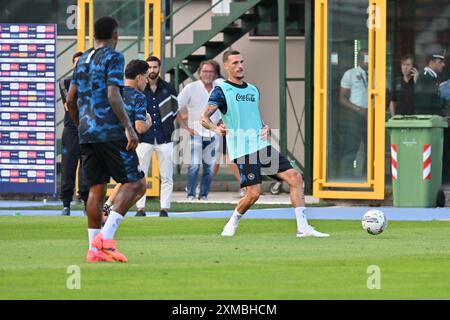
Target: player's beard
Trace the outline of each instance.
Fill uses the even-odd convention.
[[[160,73],[150,73],[149,75],[149,79],[153,80],[157,79],[157,78],[159,74]]]

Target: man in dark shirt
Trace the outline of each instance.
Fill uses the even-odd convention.
[[[423,114],[444,115],[444,109],[443,111],[444,103],[440,96],[438,76],[443,70],[445,66],[444,60],[444,56],[439,54],[432,54],[427,60],[427,65],[419,76],[415,88],[415,104],[416,114]]]
[[[419,77],[416,85],[415,106],[417,110],[415,114],[424,114],[445,116],[445,103],[440,94],[440,89],[438,76],[443,70],[445,66],[445,57],[440,54],[432,54],[427,60],[427,65]],[[443,162],[443,167],[442,177],[444,182],[450,180],[450,131],[447,127],[444,131]]]
[[[417,81],[419,75],[418,71],[414,66],[414,58],[409,54],[401,57],[401,68],[402,76],[396,78],[393,83],[391,97],[390,106],[390,110],[391,116],[398,115],[410,115],[414,114],[415,85]]]
[[[178,104],[175,90],[165,81],[159,77],[161,62],[156,56],[151,56],[146,59],[149,66],[149,73],[148,84],[144,92],[147,99],[147,111],[150,115],[153,121],[153,125],[146,133],[141,136],[137,152],[142,170],[147,175],[151,161],[153,151],[155,151],[159,167],[161,181],[160,204],[160,217],[167,217],[171,204],[171,200],[173,189],[173,164],[172,160],[173,148],[172,135],[174,131],[174,121],[178,116]],[[135,216],[145,216],[145,210],[146,194],[136,204],[138,210]]]
[[[62,216],[70,216],[70,206],[74,193],[76,173],[79,160],[81,159],[81,154],[78,137],[78,131],[70,117],[67,107],[66,101],[67,97],[67,93],[70,87],[71,77],[68,77],[60,80],[59,85],[61,97],[64,107],[65,112],[64,117],[64,127],[61,140],[62,144],[61,169],[61,189],[60,198],[63,202]],[[79,169],[78,174],[78,192],[81,200],[86,204],[89,191],[84,178],[83,171]],[[79,58],[83,53],[78,52],[73,55],[72,62],[72,69],[74,69]]]
[[[139,164],[135,149],[138,143],[138,138],[125,109],[121,94],[124,85],[123,81],[124,71],[124,58],[123,54],[115,50],[118,40],[118,24],[116,20],[110,17],[102,17],[95,22],[94,27],[95,47],[90,49],[83,54],[78,61],[68,95],[67,103],[72,120],[78,126],[83,168],[90,190],[87,204],[89,247],[86,258],[87,262],[115,261],[126,262],[127,258],[117,249],[114,236],[124,216],[137,199],[145,193],[145,185],[144,174],[139,168]],[[102,209],[106,193],[106,187],[111,178],[123,185],[117,193],[114,207],[102,229]]]

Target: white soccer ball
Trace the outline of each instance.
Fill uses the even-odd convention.
[[[386,229],[387,225],[387,219],[385,215],[381,210],[373,209],[374,210],[370,210],[365,213],[362,219],[362,225],[363,229],[367,231],[369,234],[376,235],[381,233]]]

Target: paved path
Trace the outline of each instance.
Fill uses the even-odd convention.
[[[388,220],[421,221],[444,220],[450,221],[450,208],[403,208],[379,207],[387,216]],[[307,208],[307,215],[308,219],[354,220],[360,220],[364,213],[368,210],[374,208],[364,207],[323,207],[319,208]],[[246,215],[246,218],[285,219],[294,219],[294,214],[293,209],[282,208],[284,209],[269,209],[249,210]],[[232,215],[232,210],[226,210],[224,211],[183,212],[173,212],[169,213],[170,217],[201,218],[228,218]],[[0,215],[17,215],[30,216],[34,215],[47,216],[58,216],[61,211],[49,210],[24,210],[18,209],[16,210],[0,210]],[[83,216],[83,211],[72,211],[72,216]],[[159,212],[147,212],[147,217],[157,217]],[[134,217],[135,212],[130,212],[128,216]]]
[[[415,221],[450,220],[450,208],[407,208],[377,207],[385,213],[389,220],[408,220]],[[334,206],[332,207],[315,207],[307,209],[307,215],[309,219],[359,220],[367,210],[375,208],[363,207],[342,207]],[[57,201],[0,201],[0,215],[39,215],[58,216],[61,210],[24,210],[20,209],[12,210],[2,210],[2,208],[13,207],[41,206],[48,205],[61,206],[61,202]],[[294,219],[294,214],[293,209],[267,209],[251,210],[246,214],[246,218],[287,219]],[[170,217],[216,218],[228,218],[232,215],[232,210],[225,210],[223,211],[185,212],[173,212],[169,213]],[[239,199],[238,193],[228,192],[211,192],[209,196],[209,200],[201,202],[222,203],[236,203]],[[261,196],[257,203],[276,204],[290,204],[289,194],[285,193],[278,195],[273,195],[266,193]],[[173,202],[192,202],[187,200],[185,192],[173,192]],[[306,202],[310,204],[320,202],[317,198],[306,196]],[[72,216],[83,216],[83,211],[72,211]],[[157,217],[159,212],[147,212],[147,217]],[[135,212],[130,212],[127,216],[134,216]],[[148,201],[159,201],[154,199]]]

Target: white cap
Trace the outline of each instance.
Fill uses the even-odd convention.
[[[434,59],[440,59],[445,60],[445,59],[444,55],[440,54],[433,54],[430,56]]]

